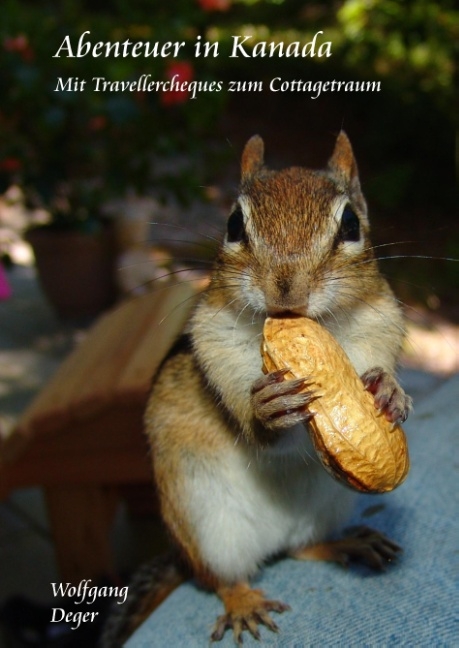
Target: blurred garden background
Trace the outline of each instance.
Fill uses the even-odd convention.
[[[341,127],[351,136],[372,218],[374,245],[383,245],[378,256],[397,257],[381,261],[382,270],[392,279],[402,300],[459,318],[456,295],[459,278],[458,263],[450,261],[415,259],[411,256],[459,258],[455,155],[458,111],[455,70],[459,39],[459,14],[452,0],[339,0],[316,2],[309,0],[177,0],[171,4],[143,0],[86,1],[4,0],[0,33],[0,192],[5,192],[2,204],[22,203],[28,208],[21,227],[28,228],[34,218],[50,215],[54,227],[96,232],[109,214],[123,212],[125,201],[142,199],[150,208],[150,221],[171,221],[199,234],[211,227],[222,231],[225,211],[236,193],[240,152],[246,139],[257,131],[265,138],[269,165],[298,164],[320,166],[325,163]],[[165,80],[177,73],[179,80],[223,81],[222,92],[200,92],[195,100],[186,92],[105,92],[56,90],[58,78],[91,79],[97,75],[111,81],[137,80],[144,73],[154,80]],[[91,42],[186,42],[178,57],[53,57],[68,35],[74,47],[85,30]],[[230,57],[233,35],[252,36],[247,50],[260,41],[309,43],[318,31],[324,32],[317,42],[332,41],[332,57]],[[278,76],[285,80],[380,80],[381,92],[327,92],[313,100],[308,92],[271,92],[268,82]],[[194,57],[196,38],[219,44],[219,56]],[[227,92],[227,81],[263,82],[263,90]],[[187,257],[213,254],[201,243]],[[1,243],[4,261],[8,261],[8,241]],[[155,240],[155,230],[145,235]]]
[[[185,282],[203,278],[224,231],[226,216],[238,190],[240,154],[247,138],[258,132],[265,140],[267,165],[279,168],[286,165],[325,166],[341,127],[349,134],[355,151],[381,268],[406,306],[409,336],[404,353],[404,385],[415,398],[431,393],[445,377],[459,370],[459,324],[458,125],[457,63],[459,51],[459,12],[453,0],[176,0],[167,3],[156,0],[3,0],[0,32],[0,441],[14,439],[15,426],[70,353],[83,347],[90,324],[107,307],[129,295],[161,287],[164,275]],[[0,501],[0,622],[14,637],[6,646],[31,646],[23,615],[38,612],[30,601],[51,604],[50,582],[60,579],[53,534],[42,489],[29,482]],[[150,478],[144,498],[134,492],[136,517],[118,516],[113,538],[117,568],[126,573],[150,555],[158,534],[157,521],[139,519],[143,504],[151,505]],[[75,53],[83,32],[90,32],[86,42],[185,43],[177,57],[54,56],[68,36]],[[260,42],[309,44],[319,32],[316,45],[331,41],[332,57],[230,57],[234,36],[251,36],[244,46],[248,53]],[[134,81],[148,74],[151,81],[221,82],[221,91],[200,91],[194,99],[188,91],[94,91],[90,81],[95,76],[114,82]],[[268,87],[275,76],[287,81],[380,81],[381,92],[321,92],[273,92]],[[56,646],[92,646],[94,640],[68,631],[72,641],[56,635]],[[218,56],[194,56],[197,39],[218,45]],[[74,88],[86,81],[85,90],[59,90],[58,79],[71,80]],[[47,606],[40,611],[40,632],[46,632],[50,616]],[[228,92],[228,81],[239,81],[238,92]],[[58,472],[65,483],[66,473],[59,463]],[[65,519],[66,505],[56,517]]]

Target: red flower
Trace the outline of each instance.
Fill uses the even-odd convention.
[[[22,166],[21,162],[18,158],[14,157],[7,157],[0,161],[0,171],[8,173],[14,173],[20,170]]]
[[[96,115],[92,117],[91,117],[88,124],[90,132],[91,131],[96,132],[102,130],[106,127],[107,123],[107,120],[105,116],[101,115]]]
[[[3,43],[3,47],[5,51],[18,53],[25,62],[31,62],[34,57],[34,52],[28,41],[27,36],[21,34],[15,37],[8,37],[4,39]]]
[[[3,46],[6,51],[13,52],[21,52],[29,46],[27,37],[22,34],[15,37],[6,37],[3,42]]]
[[[162,91],[161,98],[161,103],[166,106],[184,103],[188,98],[189,93],[188,84],[194,79],[194,70],[192,64],[186,61],[177,61],[169,64],[166,69],[166,77],[171,83],[171,87]]]
[[[231,5],[231,0],[198,0],[198,3],[204,11],[225,11],[229,9]]]

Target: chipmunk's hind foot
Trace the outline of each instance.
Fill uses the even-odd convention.
[[[221,641],[227,629],[232,628],[235,643],[240,646],[243,642],[243,632],[248,631],[256,640],[260,639],[259,625],[264,625],[274,632],[278,632],[278,627],[271,617],[269,612],[276,612],[281,613],[291,608],[287,605],[279,601],[266,599],[263,592],[258,589],[251,589],[249,585],[244,583],[240,583],[230,587],[223,587],[217,591],[225,606],[225,614],[218,617],[211,636],[211,641]]]
[[[361,562],[376,570],[382,571],[386,565],[396,559],[401,547],[380,532],[365,526],[360,526],[350,529],[348,534],[343,539],[321,543],[307,547],[301,548],[291,553],[292,557],[302,560],[323,560],[336,562],[346,567],[352,561]]]

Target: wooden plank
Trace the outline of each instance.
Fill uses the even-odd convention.
[[[181,327],[194,301],[195,288],[186,283],[169,286],[155,292],[128,301],[101,317],[78,348],[69,355],[52,378],[31,403],[13,431],[2,443],[0,449],[2,458],[11,461],[25,451],[32,437],[53,435],[61,431],[69,435],[73,421],[88,419],[120,403],[144,405],[150,382],[156,368]]]
[[[83,487],[62,487],[45,489],[45,494],[58,565],[63,581],[77,584],[86,579],[96,580],[106,576],[115,577],[114,561],[110,544],[110,530],[119,499],[118,491],[113,488],[102,488],[96,485]]]
[[[73,418],[86,401],[88,401],[88,414],[91,414],[107,404],[110,400],[111,384],[116,378],[116,368],[118,363],[122,362],[123,350],[129,337],[134,334],[139,306],[138,300],[134,299],[122,305],[119,309],[105,317],[104,327],[101,335],[93,336],[91,331],[85,343],[84,354],[81,358],[82,362],[76,363],[73,374],[66,389],[69,395],[67,405]],[[91,356],[87,362],[87,355]]]
[[[22,486],[63,483],[61,484],[97,482],[106,483],[115,483],[152,482],[148,443],[143,431],[143,415],[145,403],[133,406],[116,406],[85,421],[71,423],[64,434],[57,432],[32,438],[22,454],[17,457],[11,457],[9,462],[5,456],[0,466],[0,483],[3,491]]]
[[[99,365],[104,355],[108,355],[108,350],[116,346],[118,330],[124,328],[132,320],[135,307],[135,300],[131,300],[100,318],[90,331],[87,337],[76,350],[69,355],[51,379],[32,402],[19,422],[13,434],[20,434],[27,437],[32,434],[48,433],[65,425],[69,420],[75,396],[90,374],[91,376]]]
[[[182,283],[164,291],[164,298],[158,303],[144,336],[138,342],[115,387],[116,390],[113,397],[116,401],[127,402],[138,400],[148,393],[154,373],[175,339],[182,329],[190,312],[196,301],[197,291],[190,283]]]
[[[107,450],[102,462],[100,456],[68,457],[59,462],[60,470],[54,457],[48,457],[33,464],[26,462],[22,458],[13,466],[6,467],[0,475],[0,499],[4,499],[13,489],[35,486],[48,486],[85,485],[89,483],[98,483],[102,485],[153,484],[152,470],[146,452],[143,456],[138,450],[129,449],[122,452],[118,450],[114,451]]]
[[[120,375],[123,371],[138,343],[148,329],[150,324],[152,310],[154,311],[165,298],[165,293],[143,295],[129,302],[131,306],[127,317],[113,321],[110,333],[110,340],[98,354],[98,362],[93,371],[87,375],[85,380],[78,392],[74,394],[72,405],[72,415],[77,418],[83,418],[92,414],[98,407],[110,404]]]
[[[4,463],[13,462],[26,448],[30,440],[30,436],[27,431],[15,430],[9,437],[3,440],[0,445],[0,481],[2,474],[2,468]]]

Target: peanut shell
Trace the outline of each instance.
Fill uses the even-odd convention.
[[[399,425],[394,426],[375,406],[373,395],[368,392],[344,351],[332,335],[323,327],[309,318],[299,317],[295,318],[267,318],[264,325],[262,351],[264,370],[268,372],[287,368],[285,379],[305,377],[311,379],[307,389],[314,390],[318,397],[308,409],[316,415],[307,425],[315,449],[324,467],[330,474],[355,490],[370,493],[380,493],[392,490],[402,483],[409,471],[409,458],[405,434]]]

